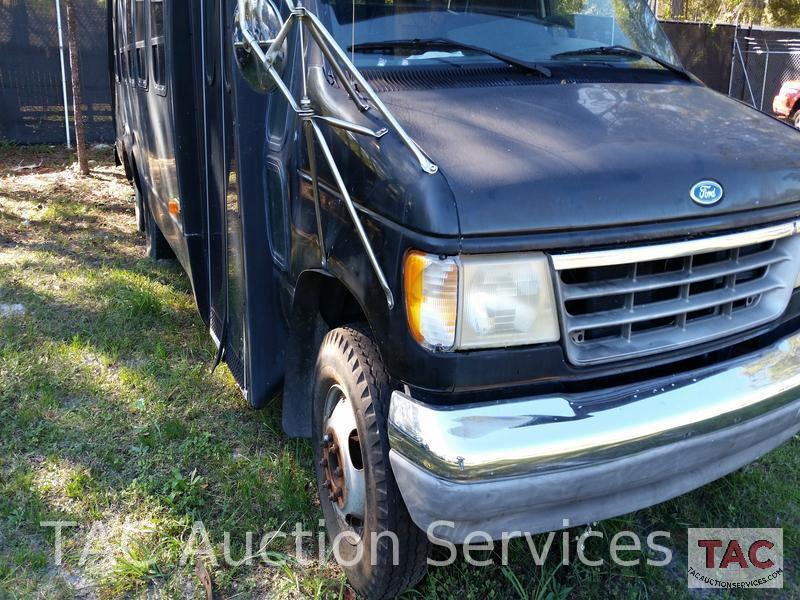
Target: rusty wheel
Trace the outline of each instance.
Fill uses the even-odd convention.
[[[351,586],[365,599],[378,600],[392,598],[417,583],[425,573],[429,543],[426,536],[412,521],[391,471],[386,416],[392,389],[389,376],[383,365],[380,354],[365,325],[336,328],[325,336],[319,350],[314,374],[312,428],[315,471],[327,536],[331,543],[334,556],[346,573]]]
[[[338,384],[331,387],[326,398],[324,432],[321,442],[322,448],[322,458],[320,462],[324,475],[323,487],[328,490],[328,497],[340,519],[349,527],[360,534],[363,526],[366,498],[362,453],[354,411],[345,391]]]

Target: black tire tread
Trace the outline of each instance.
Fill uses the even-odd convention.
[[[347,360],[360,388],[360,398],[367,425],[374,434],[370,445],[362,444],[362,450],[370,455],[364,459],[372,462],[376,488],[384,493],[378,501],[378,518],[380,531],[393,531],[401,542],[398,553],[399,564],[396,568],[392,563],[390,541],[382,537],[378,542],[379,546],[375,554],[378,559],[367,587],[358,591],[369,599],[380,600],[394,597],[413,586],[421,580],[426,571],[429,542],[425,533],[414,524],[403,501],[390,467],[388,437],[386,433],[390,388],[390,377],[383,365],[377,346],[373,340],[366,325],[356,324],[335,329],[328,333],[322,343],[322,347],[333,345]]]

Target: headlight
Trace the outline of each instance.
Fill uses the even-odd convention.
[[[461,259],[464,283],[460,293],[462,300],[458,320],[457,347],[463,349],[525,345],[559,340],[559,333],[553,291],[547,259],[540,253],[522,255],[466,256]]]
[[[407,255],[405,266],[406,305],[410,329],[415,338],[425,346],[447,349],[469,349],[514,346],[557,341],[559,333],[553,290],[547,259],[542,253],[469,256],[443,259],[418,252],[412,252]]]

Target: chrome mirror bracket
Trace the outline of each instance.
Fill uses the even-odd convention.
[[[311,174],[322,266],[327,264],[327,252],[323,237],[316,159],[310,133],[317,140],[373,269],[386,298],[389,309],[395,307],[394,297],[368,238],[330,149],[318,123],[324,123],[332,127],[353,133],[380,139],[392,129],[412,153],[425,173],[433,175],[438,172],[438,166],[432,162],[391,113],[335,40],[315,15],[300,4],[285,0],[291,12],[272,39],[259,40],[250,29],[248,18],[239,19],[235,47],[240,65],[251,55],[259,61],[266,74],[272,79],[273,89],[278,89],[286,99],[290,107],[304,121]],[[306,53],[304,35],[307,31],[329,63],[338,82],[361,112],[374,108],[388,125],[376,130],[335,117],[316,114],[308,95]],[[280,64],[285,54],[285,40],[295,25],[299,28],[302,68],[302,97],[298,103],[281,77]],[[255,0],[238,0],[238,14],[247,15],[247,3]],[[270,14],[270,29],[276,29],[275,20]],[[274,8],[270,0],[259,0],[267,3]],[[358,87],[357,91],[350,76]]]

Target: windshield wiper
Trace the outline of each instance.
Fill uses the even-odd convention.
[[[463,50],[483,54],[514,67],[524,71],[538,74],[545,77],[551,77],[551,71],[546,67],[502,54],[492,50],[444,38],[430,38],[422,39],[416,38],[414,39],[400,39],[375,42],[365,42],[352,45],[348,50],[357,52],[389,50],[400,48],[406,48],[416,50]]]
[[[621,45],[591,47],[558,53],[551,56],[551,59],[556,60],[563,58],[586,56],[615,56],[635,58],[647,58],[666,69],[687,79],[693,82],[698,82],[695,76],[684,69],[648,52],[638,50]]]

